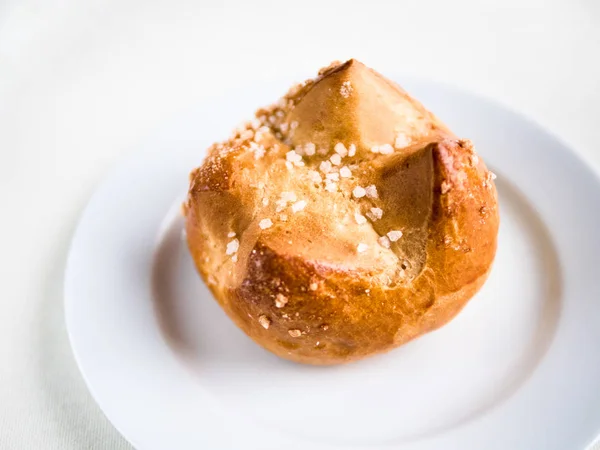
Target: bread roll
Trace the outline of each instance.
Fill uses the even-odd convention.
[[[494,259],[499,221],[494,175],[488,171],[470,141],[456,137],[445,125],[396,84],[357,61],[351,60],[322,69],[317,77],[291,89],[277,104],[257,111],[255,119],[237,129],[228,141],[212,145],[203,164],[191,173],[188,199],[184,207],[188,244],[199,273],[229,317],[254,341],[277,355],[297,362],[322,365],[344,363],[393,349],[450,321],[485,282]]]

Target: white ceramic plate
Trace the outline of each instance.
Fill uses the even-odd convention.
[[[228,135],[234,125],[285,91],[285,84],[257,85],[208,102],[163,129],[138,152],[122,162],[96,192],[83,215],[72,243],[66,275],[66,322],[77,362],[96,401],[116,428],[140,450],[169,449],[291,450],[376,449],[432,450],[437,449],[583,449],[600,430],[600,183],[590,170],[561,143],[534,124],[489,101],[431,82],[398,80],[461,136],[471,138],[490,168],[496,172],[501,208],[501,225],[498,252],[492,274],[484,288],[451,324],[389,353],[348,365],[328,368],[304,366],[281,360],[254,344],[226,318],[196,274],[181,236],[180,204],[187,188],[188,172],[202,161],[207,145]]]

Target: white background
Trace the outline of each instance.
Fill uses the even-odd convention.
[[[0,288],[0,449],[130,449],[106,421],[89,396],[73,362],[63,323],[62,280],[67,247],[78,216],[96,185],[120,156],[136,147],[155,127],[207,96],[256,79],[274,79],[312,72],[334,59],[355,57],[387,75],[404,73],[447,82],[493,98],[533,118],[571,145],[574,150],[600,173],[600,0],[407,1],[315,2],[120,0],[0,1]]]

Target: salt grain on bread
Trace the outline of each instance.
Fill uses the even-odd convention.
[[[188,200],[185,204],[187,241],[196,266],[222,308],[246,334],[273,353],[305,364],[341,364],[390,350],[446,323],[454,317],[485,281],[494,258],[499,218],[493,177],[467,140],[461,140],[424,107],[394,83],[354,60],[324,68],[318,77],[292,89],[280,102],[258,111],[255,118],[236,132],[229,141],[212,145],[202,166],[192,172]]]

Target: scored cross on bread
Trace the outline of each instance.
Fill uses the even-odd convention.
[[[454,317],[485,281],[494,258],[499,220],[493,174],[488,171],[469,140],[458,139],[446,126],[398,86],[356,60],[323,68],[318,77],[294,88],[275,105],[258,111],[255,119],[236,130],[229,141],[212,145],[202,166],[192,172],[188,199],[185,206],[188,245],[198,270],[223,309],[236,324],[254,340],[277,355],[300,362],[315,364],[335,364],[354,360],[395,347],[444,324]]]

